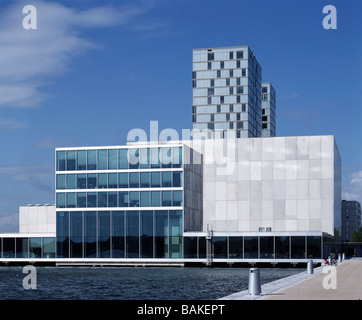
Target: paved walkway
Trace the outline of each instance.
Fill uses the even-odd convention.
[[[314,269],[314,273],[310,276],[306,271],[292,276],[268,283],[262,286],[262,294],[258,296],[249,295],[247,290],[230,295],[219,300],[357,300],[362,299],[362,259],[351,259],[343,262],[336,267],[319,267]]]
[[[327,274],[328,266],[324,274],[324,272],[315,275],[303,281],[265,296],[261,297],[261,299],[274,300],[358,300],[362,299],[362,260],[358,259],[353,259],[351,260],[347,260],[337,266],[334,273],[336,276],[333,280],[333,274],[330,270]]]

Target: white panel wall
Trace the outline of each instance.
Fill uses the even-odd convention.
[[[203,151],[204,157],[209,163],[204,165],[203,227],[205,231],[207,224],[212,225],[213,231],[258,231],[260,227],[271,227],[273,231],[320,231],[334,235],[335,218],[338,214],[341,190],[340,181],[340,160],[333,136],[305,136],[299,137],[251,138],[234,140],[236,144],[234,148],[227,148],[225,139],[219,141],[205,140],[206,146]],[[222,154],[227,157],[228,170],[220,170],[225,168],[225,163],[216,160],[215,155]],[[223,171],[228,174],[219,174]]]
[[[29,206],[25,207],[19,207],[19,233],[52,233],[55,237],[56,229],[56,210],[55,206]]]

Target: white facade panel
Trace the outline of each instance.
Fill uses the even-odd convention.
[[[204,208],[209,208],[204,214],[204,229],[211,220],[215,220],[214,231],[222,232],[233,231],[258,232],[259,227],[272,227],[272,231],[279,232],[307,232],[318,231],[334,235],[334,224],[337,207],[335,198],[340,196],[339,172],[340,164],[339,154],[335,151],[334,136],[314,136],[312,137],[279,137],[235,139],[235,148],[230,148],[234,154],[226,154],[226,141],[220,140],[216,143],[205,141],[206,144],[212,143],[215,148],[209,155],[204,155],[209,161],[209,165],[204,165]],[[220,175],[220,164],[212,158],[223,149],[223,156],[229,155],[233,169],[228,174]],[[226,219],[225,224],[220,221]],[[221,226],[226,229],[222,231]]]

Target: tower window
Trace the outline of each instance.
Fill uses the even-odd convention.
[[[237,59],[243,59],[243,51],[237,51]]]

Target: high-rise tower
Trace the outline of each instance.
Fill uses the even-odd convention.
[[[251,49],[247,46],[242,46],[238,47],[232,47],[201,49],[193,49],[193,129],[208,130],[207,138],[219,138],[234,137],[238,138],[257,137],[262,137],[262,113],[261,94],[262,72],[261,67]],[[198,137],[195,133],[193,137]]]

